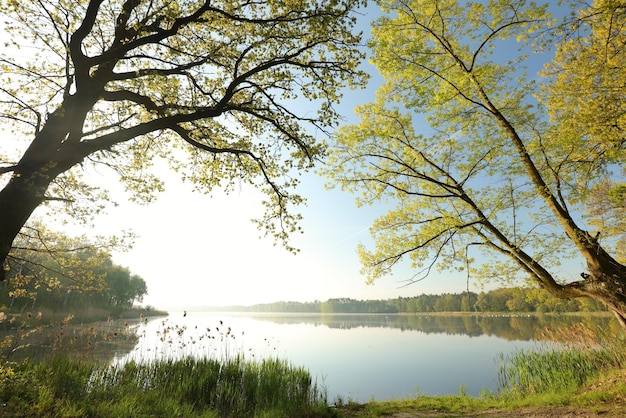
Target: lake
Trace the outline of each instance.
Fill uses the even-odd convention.
[[[339,398],[360,402],[414,397],[417,393],[427,395],[443,395],[464,393],[477,397],[483,390],[495,392],[498,387],[498,373],[501,355],[507,355],[517,350],[537,348],[546,344],[545,330],[569,326],[582,321],[593,327],[609,328],[617,325],[611,317],[590,318],[579,316],[500,316],[399,314],[325,315],[192,312],[173,312],[166,318],[155,318],[135,326],[140,339],[132,351],[116,353],[112,362],[125,362],[131,359],[143,361],[167,357],[175,358],[189,355],[223,357],[243,354],[248,358],[278,357],[287,359],[297,366],[302,366],[309,370],[319,385],[327,389],[330,403]]]

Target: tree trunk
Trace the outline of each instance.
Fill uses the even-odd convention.
[[[603,249],[593,237],[587,250],[584,254],[588,264],[589,273],[582,273],[583,280],[568,284],[562,287],[565,295],[573,290],[582,296],[586,296],[596,300],[604,304],[615,316],[619,322],[622,328],[626,330],[626,266],[618,262]],[[557,292],[556,296],[560,296]]]
[[[27,175],[23,173],[15,173],[8,183],[0,192],[0,265],[4,266],[4,263],[12,247],[13,242],[21,229],[38,206],[44,202],[45,198],[45,193],[51,181],[44,176],[39,176],[35,174]],[[6,273],[5,268],[0,268],[0,281],[4,281]]]
[[[61,174],[82,161],[86,153],[81,149],[79,140],[82,134],[82,128],[87,112],[97,100],[93,94],[86,99],[75,96],[68,96],[60,106],[49,115],[42,129],[38,132],[18,163],[9,182],[0,192],[0,267],[4,267],[6,259],[16,237],[36,208],[46,200],[46,192],[51,183]],[[5,279],[6,272],[5,268],[0,268],[0,282]]]
[[[603,273],[599,275],[590,275],[583,283],[583,287],[586,293],[591,297],[603,303],[615,316],[622,327],[626,330],[626,271],[620,275]]]

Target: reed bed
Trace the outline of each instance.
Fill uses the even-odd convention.
[[[80,358],[72,357],[55,347],[56,355],[18,362],[0,358],[0,402],[3,406],[2,413],[11,416],[136,417],[152,416],[219,417],[256,417],[270,418],[334,416],[334,410],[328,406],[326,392],[313,381],[309,371],[277,358],[250,358],[232,351],[236,340],[230,328],[214,330],[201,334],[164,322],[159,342],[164,344],[158,348],[169,353],[169,357],[129,360],[123,362],[103,363],[84,357]],[[198,356],[198,346],[203,355]]]
[[[542,344],[533,350],[521,350],[510,355],[500,357],[499,385],[501,394],[506,396],[521,397],[543,394],[571,392],[579,388],[591,379],[605,371],[626,367],[626,345],[621,336],[610,335],[599,329],[592,330],[581,323],[568,328],[557,330],[547,330],[553,340],[559,343]]]
[[[286,416],[293,416],[326,404],[325,394],[312,381],[310,373],[303,368],[293,366],[286,361],[277,359],[266,359],[258,361],[248,361],[242,356],[223,360],[188,357],[183,359],[154,361],[147,364],[143,364],[132,361],[123,365],[105,367],[92,374],[89,384],[90,396],[110,399],[111,393],[123,392],[124,396],[133,390],[141,394],[160,393],[180,405],[187,405],[197,412],[212,410],[220,416],[256,416],[265,411],[279,411]]]

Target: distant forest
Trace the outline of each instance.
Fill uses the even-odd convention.
[[[467,292],[455,294],[449,293],[437,295],[427,294],[411,297],[401,297],[385,300],[356,300],[348,298],[338,298],[325,301],[303,302],[279,302],[246,306],[211,307],[206,309],[217,311],[260,312],[333,313],[418,313],[441,312],[535,312],[540,313],[563,312],[593,312],[606,311],[605,307],[598,302],[588,298],[568,299],[560,299],[552,297],[544,289],[515,287],[517,288],[503,288],[481,293]]]
[[[111,310],[120,310],[132,307],[134,303],[142,301],[147,292],[147,286],[143,278],[131,273],[128,268],[114,264],[110,258],[99,259],[97,267],[92,267],[77,257],[79,261],[71,260],[80,280],[72,277],[70,268],[66,269],[65,273],[56,272],[46,268],[43,264],[24,267],[17,272],[8,271],[12,279],[8,281],[0,282],[0,311],[21,312],[45,308],[51,310],[70,311],[83,310],[87,308],[101,308]]]

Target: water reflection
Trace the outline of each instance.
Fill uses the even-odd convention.
[[[364,327],[396,328],[405,331],[419,331],[426,334],[464,335],[474,337],[485,335],[498,337],[511,341],[520,341],[543,340],[548,339],[544,330],[562,327],[570,327],[581,323],[592,329],[597,328],[616,332],[620,329],[618,324],[611,315],[597,315],[573,314],[561,315],[555,314],[533,315],[471,315],[449,314],[436,315],[420,314],[330,314],[326,315],[312,314],[287,314],[283,313],[251,314],[243,314],[239,315],[252,317],[261,321],[266,321],[282,324],[311,324],[315,326],[325,326],[332,329],[348,329]]]
[[[85,360],[93,360],[106,363],[120,356],[128,355],[139,343],[140,337],[137,332],[139,325],[137,321],[121,321],[103,321],[84,324],[58,323],[43,323],[38,326],[0,332],[0,358],[12,361],[21,361],[27,359],[47,359],[59,354],[73,358]]]
[[[188,311],[186,316],[183,312],[174,312],[166,319],[151,320],[138,328],[139,341],[131,353],[113,358],[113,362],[140,361],[191,356],[220,358],[232,355],[244,355],[248,358],[277,357],[308,369],[319,384],[326,387],[331,401],[337,397],[361,401],[411,397],[418,393],[428,395],[458,394],[460,390],[472,396],[477,396],[483,391],[498,391],[499,358],[520,349],[531,349],[537,346],[537,341],[555,333],[545,333],[546,328],[559,329],[582,323],[593,329],[619,329],[618,322],[607,316],[599,317],[561,315],[519,316],[384,314],[353,315],[349,314],[318,315],[312,314],[271,314],[196,312]]]

